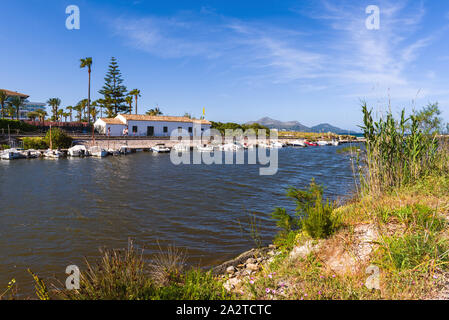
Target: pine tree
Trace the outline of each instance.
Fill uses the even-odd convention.
[[[116,58],[112,57],[111,60],[108,71],[104,79],[105,83],[99,93],[103,95],[105,99],[101,99],[105,104],[102,106],[107,109],[108,116],[115,116],[120,113],[128,111],[128,107],[125,103],[125,98],[127,90],[126,86],[122,84],[123,82],[122,75],[119,69]]]

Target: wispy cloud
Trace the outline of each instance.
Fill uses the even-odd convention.
[[[293,83],[304,91],[324,90],[332,86],[340,88],[343,96],[351,95],[355,92],[370,94],[373,87],[385,92],[390,88],[393,95],[402,96],[418,91],[422,95],[429,94],[431,89],[421,87],[414,77],[410,77],[408,70],[419,59],[421,52],[434,43],[439,33],[416,36],[426,12],[422,3],[412,4],[407,1],[380,1],[381,19],[380,30],[367,30],[365,26],[366,13],[363,7],[347,2],[341,6],[328,1],[321,1],[317,11],[297,12],[322,23],[325,29],[320,32],[330,41],[322,42],[315,38],[314,30],[299,32],[291,28],[284,28],[260,21],[245,21],[229,17],[219,16],[214,9],[204,7],[198,15],[182,15],[170,17],[148,17],[136,20],[126,19],[117,19],[114,24],[115,32],[129,45],[157,56],[167,58],[196,57],[212,61],[211,65],[223,64],[232,69],[240,69],[245,70],[244,80],[251,82],[270,81],[274,83]],[[437,76],[432,73],[432,79]]]

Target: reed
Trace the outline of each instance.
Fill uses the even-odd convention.
[[[420,128],[420,120],[414,114],[406,119],[404,109],[401,113],[400,119],[396,120],[390,111],[376,122],[372,116],[372,110],[368,110],[365,102],[362,107],[364,125],[361,126],[366,140],[366,152],[362,160],[365,162],[365,166],[361,166],[360,173],[362,192],[374,195],[379,195],[386,191],[412,183],[434,170],[445,169],[441,159],[447,156],[447,150],[439,149],[439,143],[436,133],[423,132]]]

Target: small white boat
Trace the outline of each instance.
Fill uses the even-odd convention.
[[[120,147],[119,150],[120,154],[127,154],[131,153],[131,148],[127,147],[129,146],[124,145]]]
[[[339,144],[340,144],[338,140],[332,140],[332,145],[335,146],[339,146]]]
[[[11,148],[13,149],[7,149],[2,152],[0,156],[1,159],[4,160],[13,160],[22,158],[23,156],[17,149]]]
[[[109,155],[115,156],[119,156],[121,154],[119,150],[110,148],[110,149],[107,150]]]
[[[306,147],[306,145],[304,141],[299,140],[295,140],[289,143],[291,146],[298,147]]]
[[[155,153],[165,153],[170,152],[170,148],[169,148],[162,143],[159,143],[153,147],[151,147],[151,150]]]
[[[284,146],[284,144],[278,141],[274,141],[276,142],[271,142],[271,146],[274,148],[283,148]]]
[[[317,142],[318,146],[326,146],[330,144],[328,141],[321,140]]]
[[[220,151],[237,151],[243,149],[243,146],[239,145],[241,144],[233,143],[227,143],[229,144],[225,144],[218,147]]]
[[[44,152],[43,156],[46,158],[51,159],[58,159],[62,157],[63,157],[63,153],[61,151],[57,150],[48,149],[48,150]]]
[[[258,146],[258,148],[271,149],[272,149],[275,147],[271,144],[263,143],[259,143]]]
[[[21,154],[25,157],[29,159],[36,158],[38,158],[42,156],[41,152],[33,149],[27,149],[29,150],[22,151]]]
[[[174,150],[177,151],[181,152],[182,151],[190,151],[190,145],[182,143],[177,143],[179,144],[175,144],[173,147]]]
[[[92,146],[94,147],[89,148],[89,154],[94,157],[98,157],[102,158],[107,156],[109,152],[104,149],[97,146]]]
[[[68,155],[72,157],[81,157],[89,155],[88,149],[83,145],[77,145],[68,149]]]
[[[202,152],[213,152],[214,150],[213,146],[208,145],[204,144],[202,145],[200,145],[196,146],[197,151]]]

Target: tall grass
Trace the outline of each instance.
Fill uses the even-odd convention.
[[[441,155],[438,151],[439,144],[436,134],[424,133],[420,128],[420,121],[417,116],[412,115],[406,119],[404,109],[401,113],[400,119],[396,120],[390,111],[376,122],[372,116],[372,110],[369,111],[365,103],[362,107],[364,125],[361,127],[363,131],[366,142],[366,153],[364,159],[367,165],[362,167],[363,172],[360,172],[362,191],[371,194],[378,195],[392,188],[402,186],[416,181],[441,165]]]

